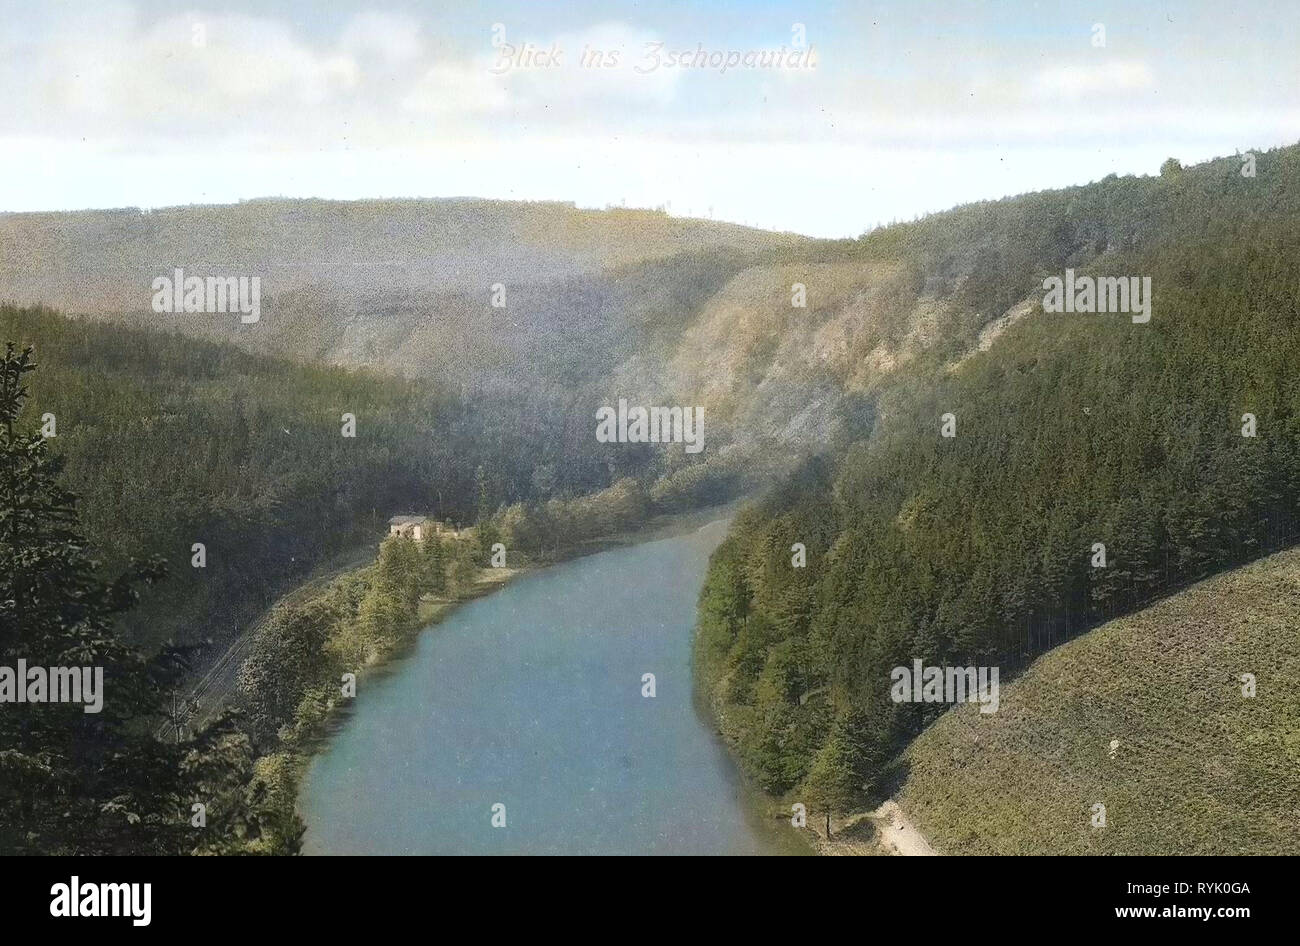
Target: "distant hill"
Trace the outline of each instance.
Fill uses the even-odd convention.
[[[899,801],[930,842],[946,854],[1288,855],[1300,850],[1300,689],[1300,551],[1291,550],[1209,579],[1135,614],[1111,622],[1042,656],[1020,679],[1002,688],[999,712],[983,715],[972,705],[950,710],[916,740],[903,757],[908,773]],[[1243,695],[1242,674],[1254,674],[1257,690],[1253,699]],[[1092,827],[1093,805],[1105,804],[1106,827]]]
[[[878,413],[896,410],[887,393],[897,382],[944,375],[1035,314],[1042,277],[1072,267],[1081,272],[1196,242],[1237,238],[1230,221],[1254,221],[1298,210],[1296,148],[1261,153],[1256,178],[1242,178],[1237,157],[1183,169],[1171,177],[1109,177],[1093,184],[980,203],[873,231],[859,240],[825,241],[643,210],[583,210],[566,203],[466,199],[344,201],[264,199],[229,205],[0,215],[0,300],[42,304],[151,329],[177,329],[298,361],[369,367],[464,388],[506,388],[576,398],[575,413],[619,396],[705,405],[712,425],[723,425],[740,440],[813,449],[869,430]],[[253,326],[226,315],[169,315],[150,312],[151,280],[179,266],[191,275],[219,271],[263,277],[263,317]],[[490,305],[491,286],[504,286],[505,307]],[[792,304],[801,285],[804,306]]]
[[[136,208],[68,212],[0,214],[0,281],[12,301],[37,302],[72,311],[103,313],[149,311],[150,279],[180,266],[197,275],[218,269],[262,277],[267,295],[275,298],[313,287],[359,298],[375,292],[470,293],[485,300],[491,284],[547,283],[690,253],[726,249],[749,253],[806,242],[802,238],[706,220],[677,218],[651,210],[584,210],[559,202],[510,202],[469,199],[331,201],[310,199],[255,199],[232,205],[193,205],[143,210]]]
[[[704,404],[719,447],[724,427],[743,441],[764,439],[805,448],[830,438],[841,422],[842,395],[908,366],[951,327],[935,317],[942,280],[918,287],[919,271],[891,249],[817,240],[644,210],[579,210],[569,204],[455,200],[338,201],[273,199],[218,206],[0,214],[0,300],[49,306],[139,328],[180,331],[299,361],[368,367],[470,390],[526,389],[544,396],[575,399],[575,414],[624,395],[634,403]],[[259,275],[262,288],[262,319],[248,326],[228,314],[162,314],[151,312],[152,280],[179,267],[188,275]],[[491,305],[492,286],[504,286],[504,307]],[[794,285],[804,286],[805,306],[793,306]]]
[[[111,568],[154,553],[169,558],[174,577],[133,616],[135,636],[146,641],[227,633],[243,616],[330,554],[376,532],[390,513],[416,509],[468,523],[512,503],[572,498],[598,492],[623,477],[636,476],[665,508],[689,507],[703,496],[725,498],[743,482],[739,460],[719,457],[728,437],[712,423],[707,438],[720,471],[680,469],[691,457],[594,440],[594,406],[621,396],[643,404],[666,403],[654,378],[615,392],[612,374],[638,357],[671,349],[701,303],[754,259],[811,241],[727,224],[635,210],[585,211],[559,203],[513,203],[467,199],[422,201],[256,200],[237,205],[0,215],[0,299],[59,307],[71,316],[29,305],[0,305],[0,339],[37,348],[31,412],[56,414],[61,430],[53,446],[67,461],[66,483],[80,494],[88,534]],[[180,266],[189,275],[261,275],[262,320],[245,326],[235,314],[161,314],[151,311],[152,280]],[[204,571],[187,567],[192,542],[205,542],[211,563]],[[338,436],[343,412],[358,416],[358,438]],[[505,285],[506,307],[489,305],[494,283]]]
[[[19,303],[37,303],[153,329],[174,329],[239,344],[253,351],[304,360],[374,367],[471,384],[503,379],[572,383],[608,373],[648,340],[666,344],[664,332],[688,317],[696,305],[754,257],[810,242],[803,238],[643,210],[578,210],[570,204],[456,200],[338,201],[276,199],[248,201],[235,205],[0,215],[0,298]],[[189,275],[247,275],[261,278],[262,321],[248,326],[227,315],[152,313],[152,280],[177,268]],[[493,286],[503,286],[504,308],[491,305]]]

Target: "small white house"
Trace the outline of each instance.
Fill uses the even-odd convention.
[[[403,535],[408,536],[416,541],[422,541],[425,536],[433,532],[431,520],[423,516],[413,515],[398,515],[389,519],[390,535]]]
[[[442,522],[421,515],[398,515],[389,519],[390,535],[405,535],[418,542],[431,535],[455,537],[459,535],[459,531]]]

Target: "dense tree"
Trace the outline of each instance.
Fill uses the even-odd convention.
[[[833,813],[846,811],[861,796],[860,779],[855,770],[856,761],[849,744],[851,737],[843,725],[838,725],[832,731],[814,757],[803,788],[803,797],[810,810],[824,813],[826,838],[831,838],[830,820]]]
[[[612,485],[608,446],[595,442],[588,425],[575,432],[573,395],[499,388],[462,393],[445,391],[437,380],[408,381],[363,371],[309,366],[247,354],[235,348],[183,336],[65,318],[46,309],[0,306],[0,336],[34,346],[43,361],[24,414],[30,424],[52,414],[58,429],[48,448],[64,460],[63,479],[80,497],[83,532],[110,569],[157,554],[187,564],[195,542],[205,546],[206,567],[176,567],[162,587],[144,590],[140,607],[123,617],[128,633],[147,650],[172,637],[189,642],[228,639],[325,558],[368,542],[394,512],[421,511],[458,523],[482,519],[485,562],[503,506],[536,509],[549,499],[568,509],[586,494],[600,494]],[[726,498],[744,485],[729,479],[731,492],[689,489],[687,472],[708,461],[688,463],[648,455],[631,463],[636,479],[591,506],[579,539],[637,524],[651,511],[644,494],[655,480],[682,473],[671,507],[686,508]],[[542,552],[544,519],[536,514],[519,540]],[[343,413],[357,417],[356,437],[341,436]]]
[[[102,672],[101,711],[88,713],[84,703],[36,702],[6,705],[0,715],[0,851],[7,853],[174,853],[227,847],[259,835],[261,808],[240,804],[235,817],[215,818],[201,831],[191,826],[191,805],[211,803],[226,792],[246,793],[251,775],[248,758],[231,759],[219,728],[199,742],[181,745],[155,740],[151,721],[156,721],[165,696],[185,667],[182,653],[169,649],[147,659],[127,645],[114,622],[136,603],[136,586],[163,576],[161,561],[135,565],[114,581],[102,581],[79,533],[75,497],[58,484],[61,465],[42,435],[23,431],[19,419],[27,393],[25,379],[36,367],[30,350],[18,351],[9,344],[0,363],[0,666],[15,670],[20,659],[30,668],[88,668]],[[13,680],[13,686],[27,687],[28,680]]]
[[[423,582],[423,586],[428,593],[436,597],[444,596],[447,589],[447,564],[443,540],[437,535],[432,535],[425,538],[421,546]]]
[[[713,558],[699,607],[699,665],[718,716],[747,768],[767,789],[785,792],[800,778],[806,791],[846,764],[864,784],[879,783],[900,748],[948,707],[943,704],[893,703],[888,696],[890,669],[919,659],[929,666],[999,665],[1004,681],[1035,656],[1102,620],[1125,613],[1216,569],[1233,566],[1300,539],[1300,334],[1300,276],[1289,263],[1300,250],[1300,148],[1260,155],[1260,178],[1243,179],[1235,158],[1181,170],[1167,178],[1107,179],[1095,185],[977,205],[868,235],[858,246],[866,259],[903,251],[940,285],[968,264],[979,268],[949,296],[939,322],[956,325],[965,307],[999,308],[1009,300],[1041,298],[1042,279],[1069,265],[1080,273],[1148,275],[1155,290],[1152,321],[1135,325],[1127,315],[1047,314],[1038,305],[986,352],[917,372],[875,396],[889,411],[856,442],[837,446],[818,477],[801,468],[743,517]],[[809,548],[805,571],[781,557],[793,541]],[[959,418],[956,438],[940,438],[938,418],[950,410]],[[824,686],[830,718],[806,712]]]

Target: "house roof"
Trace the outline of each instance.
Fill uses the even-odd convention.
[[[420,524],[429,520],[426,516],[412,515],[398,515],[390,518],[389,525],[397,525]]]

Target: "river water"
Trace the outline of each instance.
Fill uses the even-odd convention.
[[[535,572],[461,608],[423,632],[411,654],[384,673],[363,677],[356,702],[308,770],[299,807],[308,826],[304,854],[756,854],[807,853],[786,821],[760,821],[732,762],[692,699],[691,652],[696,603],[710,554],[726,533],[725,519],[688,533],[607,551]],[[643,697],[643,674],[655,674],[656,696]],[[504,827],[493,827],[493,807],[504,806]]]

